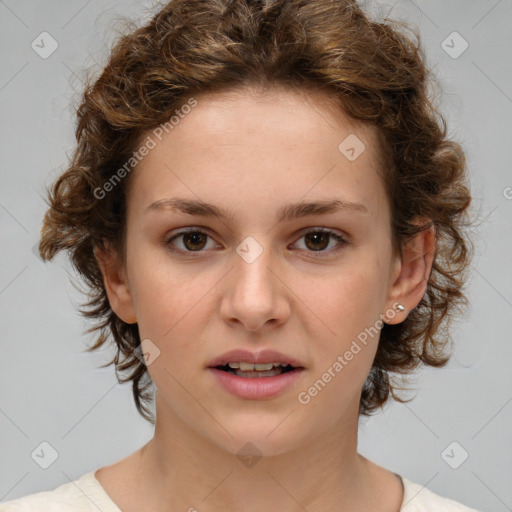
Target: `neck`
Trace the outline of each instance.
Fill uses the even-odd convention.
[[[337,423],[314,435],[279,454],[271,453],[260,456],[255,444],[247,445],[247,440],[232,444],[240,447],[229,450],[185,424],[170,409],[159,403],[157,393],[157,418],[154,437],[141,449],[138,463],[139,491],[142,495],[152,497],[148,509],[156,511],[183,510],[210,512],[227,509],[232,510],[242,507],[245,512],[259,512],[268,508],[288,512],[296,511],[302,508],[309,511],[346,510],[365,510],[375,493],[375,466],[357,452],[357,412],[348,420],[344,417],[342,424]],[[243,445],[247,451],[253,449],[253,456],[243,456]]]

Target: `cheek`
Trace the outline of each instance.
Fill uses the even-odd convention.
[[[386,293],[386,281],[375,262],[375,257],[358,257],[354,263],[338,269],[337,274],[320,279],[316,278],[313,282],[305,281],[300,295],[305,298],[305,302],[315,314],[311,321],[315,326],[309,333],[310,339],[315,340],[314,355],[315,364],[314,373],[320,375],[330,370],[338,375],[345,375],[334,380],[340,381],[349,378],[355,383],[364,381],[373,361],[377,348],[382,323],[380,317]],[[343,361],[338,361],[338,356],[342,356]],[[314,289],[313,293],[307,292]],[[340,364],[343,368],[340,372]],[[331,368],[336,364],[336,368]]]
[[[207,292],[215,286],[215,276],[206,273],[192,272],[191,268],[172,264],[164,249],[152,247],[145,249],[138,249],[134,247],[129,260],[130,286],[141,337],[159,340],[163,343],[176,336],[176,332],[184,332],[185,328],[192,329],[191,325],[199,326],[202,300]]]
[[[378,272],[375,264],[363,264],[360,258],[360,263],[345,267],[334,274],[320,279],[318,277],[308,284],[307,288],[314,291],[307,291],[305,286],[302,293],[307,298],[306,303],[311,305],[320,318],[325,319],[327,325],[333,330],[343,332],[350,331],[359,326],[364,326],[366,321],[372,321],[379,315],[386,289],[386,283],[384,274]]]
[[[302,397],[308,398],[325,413],[324,407],[331,407],[325,422],[336,421],[343,415],[343,407],[358,396],[371,368],[377,349],[382,324],[379,320],[381,303],[379,299],[383,280],[363,264],[361,267],[354,267],[339,277],[318,283],[314,296],[310,298],[315,312],[321,319],[321,331],[323,335],[311,331],[309,337],[315,342],[311,352],[313,364],[311,368],[312,379],[308,388],[302,390]],[[333,404],[338,404],[339,408],[331,408]]]
[[[182,272],[170,273],[166,267],[160,270],[154,265],[139,276],[136,303],[140,340],[149,339],[156,348],[152,348],[158,356],[148,368],[149,373],[157,388],[165,390],[166,394],[183,407],[190,407],[190,397],[179,384],[190,381],[190,369],[195,369],[199,363],[204,363],[200,358],[206,325],[212,317],[211,304],[208,300],[208,290],[214,286],[215,279],[210,284],[206,276],[192,278]],[[194,385],[188,384],[187,389],[194,390]]]
[[[139,287],[136,299],[137,309],[137,316],[141,333],[150,334],[164,342],[179,335],[179,339],[187,340],[192,337],[188,334],[201,329],[202,325],[209,317],[204,311],[207,302],[205,295],[215,286],[215,279],[210,283],[206,276],[196,277],[181,273],[159,273],[157,267],[145,272]]]

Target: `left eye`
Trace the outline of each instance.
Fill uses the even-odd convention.
[[[298,240],[304,239],[306,247],[314,252],[334,252],[341,249],[347,242],[343,236],[337,234],[333,231],[324,229],[319,229],[315,230],[311,230],[304,235]],[[337,242],[334,249],[331,251],[325,251],[329,244],[333,239]]]
[[[300,237],[299,241],[304,239],[307,252],[318,252],[322,253],[329,252],[334,252],[342,248],[348,244],[347,240],[342,236],[331,230],[323,229],[315,229],[307,232]],[[212,238],[208,234],[203,231],[196,229],[193,229],[179,232],[166,241],[166,245],[173,246],[172,251],[193,253],[202,252],[206,247],[208,238]],[[329,251],[326,250],[333,239],[336,241],[335,248]],[[182,247],[175,246],[174,241],[178,239],[182,239]],[[215,248],[215,243],[214,245],[210,249]]]

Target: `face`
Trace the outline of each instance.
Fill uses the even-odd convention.
[[[164,417],[234,453],[249,440],[264,454],[283,453],[329,431],[341,432],[356,425],[360,394],[376,352],[382,317],[400,297],[397,282],[402,266],[392,249],[389,204],[379,168],[374,127],[358,125],[327,104],[324,97],[287,90],[274,90],[260,94],[247,90],[196,97],[197,103],[142,160],[134,171],[128,197],[126,262],[121,279],[109,284],[108,291],[113,310],[128,323],[136,322],[151,359],[148,369],[157,390],[157,424]],[[302,367],[277,392],[250,398],[239,394],[254,392],[254,377],[243,377],[248,387],[230,391],[221,383],[234,377],[209,367],[212,361],[235,348],[255,353],[271,349],[291,358]],[[350,135],[355,151],[339,145]],[[332,204],[330,208],[304,207],[306,203]],[[190,204],[199,202],[211,204],[214,212]]]

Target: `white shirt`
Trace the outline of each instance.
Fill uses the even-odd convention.
[[[95,470],[84,475],[75,481],[64,484],[52,490],[35,493],[6,502],[0,503],[0,512],[99,512],[122,512],[120,508],[115,504],[95,477]],[[401,476],[404,486],[404,498],[399,512],[479,512],[454,500],[439,496],[420,484],[412,482]]]

